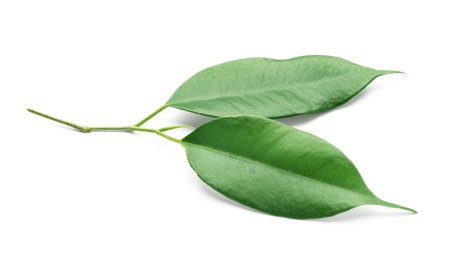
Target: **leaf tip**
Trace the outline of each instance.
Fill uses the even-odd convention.
[[[419,212],[415,210],[410,208],[402,208],[409,211],[415,214],[416,214]]]
[[[391,74],[403,74],[404,76],[408,76],[407,75],[405,72],[392,70],[379,70],[378,73],[379,75],[378,76],[386,75]]]
[[[381,201],[380,205],[392,208],[396,208],[408,211],[413,213],[415,214],[419,213],[415,210],[410,208],[395,204],[384,201]]]
[[[414,214],[415,214],[419,213],[415,210],[407,207],[397,205],[399,206],[395,208],[397,208],[405,210],[410,212]]]

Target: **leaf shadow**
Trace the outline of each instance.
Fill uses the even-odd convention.
[[[182,113],[178,113],[180,114],[176,117],[176,120],[179,124],[188,125],[192,126],[196,128],[205,123],[215,118],[207,116],[206,116],[193,113],[181,110]]]
[[[299,115],[283,118],[276,118],[275,120],[284,124],[295,127],[301,125],[306,124],[328,113],[328,111],[326,112],[324,112],[316,114],[305,114]]]

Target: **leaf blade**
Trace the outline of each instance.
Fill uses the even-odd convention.
[[[181,85],[167,102],[168,106],[200,114],[217,117],[244,114],[275,118],[286,117],[301,114],[317,113],[326,111],[345,103],[356,95],[378,76],[400,72],[394,71],[381,71],[358,65],[337,57],[313,55],[298,57],[286,60],[279,60],[264,58],[249,58],[227,62],[208,68],[197,73]]]
[[[249,116],[241,116],[216,119],[205,124],[181,140],[187,152],[188,161],[201,179],[214,189],[226,196],[241,203],[269,214],[299,219],[325,217],[337,214],[358,206],[366,204],[372,204],[393,207],[392,205],[379,199],[368,189],[354,165],[342,152],[325,141],[312,135],[268,119]],[[403,209],[408,209],[397,205]]]

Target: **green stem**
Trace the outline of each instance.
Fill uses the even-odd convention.
[[[155,111],[151,114],[138,123],[133,126],[139,127],[145,123],[159,113],[163,110],[168,107],[166,103],[165,105],[162,106]]]
[[[131,126],[122,126],[118,127],[88,127],[90,130],[90,132],[95,131],[132,131],[131,128]]]
[[[74,128],[81,131],[82,132],[90,132],[90,128],[76,124],[60,119],[50,116],[29,108],[28,111],[32,113],[43,117],[57,122]]]
[[[129,132],[136,131],[149,132],[154,133],[163,137],[169,140],[177,143],[181,143],[181,140],[170,136],[163,133],[165,131],[183,127],[191,127],[189,126],[174,126],[166,127],[159,129],[142,128],[134,126],[106,127],[94,127],[84,126],[63,120],[43,113],[37,111],[32,109],[26,109],[32,113],[51,120],[71,127],[76,129],[82,132],[87,133],[95,131],[125,131]],[[156,115],[159,111],[155,113]],[[164,108],[160,109],[163,110]]]
[[[181,128],[187,128],[194,129],[194,127],[186,125],[180,125],[176,126],[173,126],[165,127],[158,129],[158,131],[163,132],[176,129]]]

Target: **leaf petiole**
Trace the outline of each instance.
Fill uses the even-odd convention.
[[[177,143],[181,143],[181,140],[170,136],[165,134],[161,131],[159,129],[155,129],[143,128],[133,126],[129,128],[132,129],[129,131],[135,131],[150,132],[154,133],[163,137],[169,140]]]
[[[172,130],[182,128],[187,128],[194,129],[194,127],[186,125],[180,125],[176,126],[173,126],[165,127],[158,129],[158,131],[163,132]]]
[[[166,104],[162,106],[155,111],[151,114],[139,122],[140,123],[135,124],[136,127],[139,127],[145,123],[159,113],[163,110],[169,106]]]
[[[163,137],[169,140],[177,143],[181,143],[181,140],[162,133],[166,131],[184,127],[193,128],[190,126],[171,126],[158,129],[144,128],[139,127],[135,125],[131,126],[109,127],[95,127],[85,126],[77,124],[64,120],[45,114],[29,108],[28,111],[39,116],[43,117],[62,124],[69,126],[82,132],[87,133],[95,131],[122,131],[131,132],[135,131],[148,132],[154,133]],[[156,114],[160,111],[164,109],[163,107],[162,109],[154,113]]]

